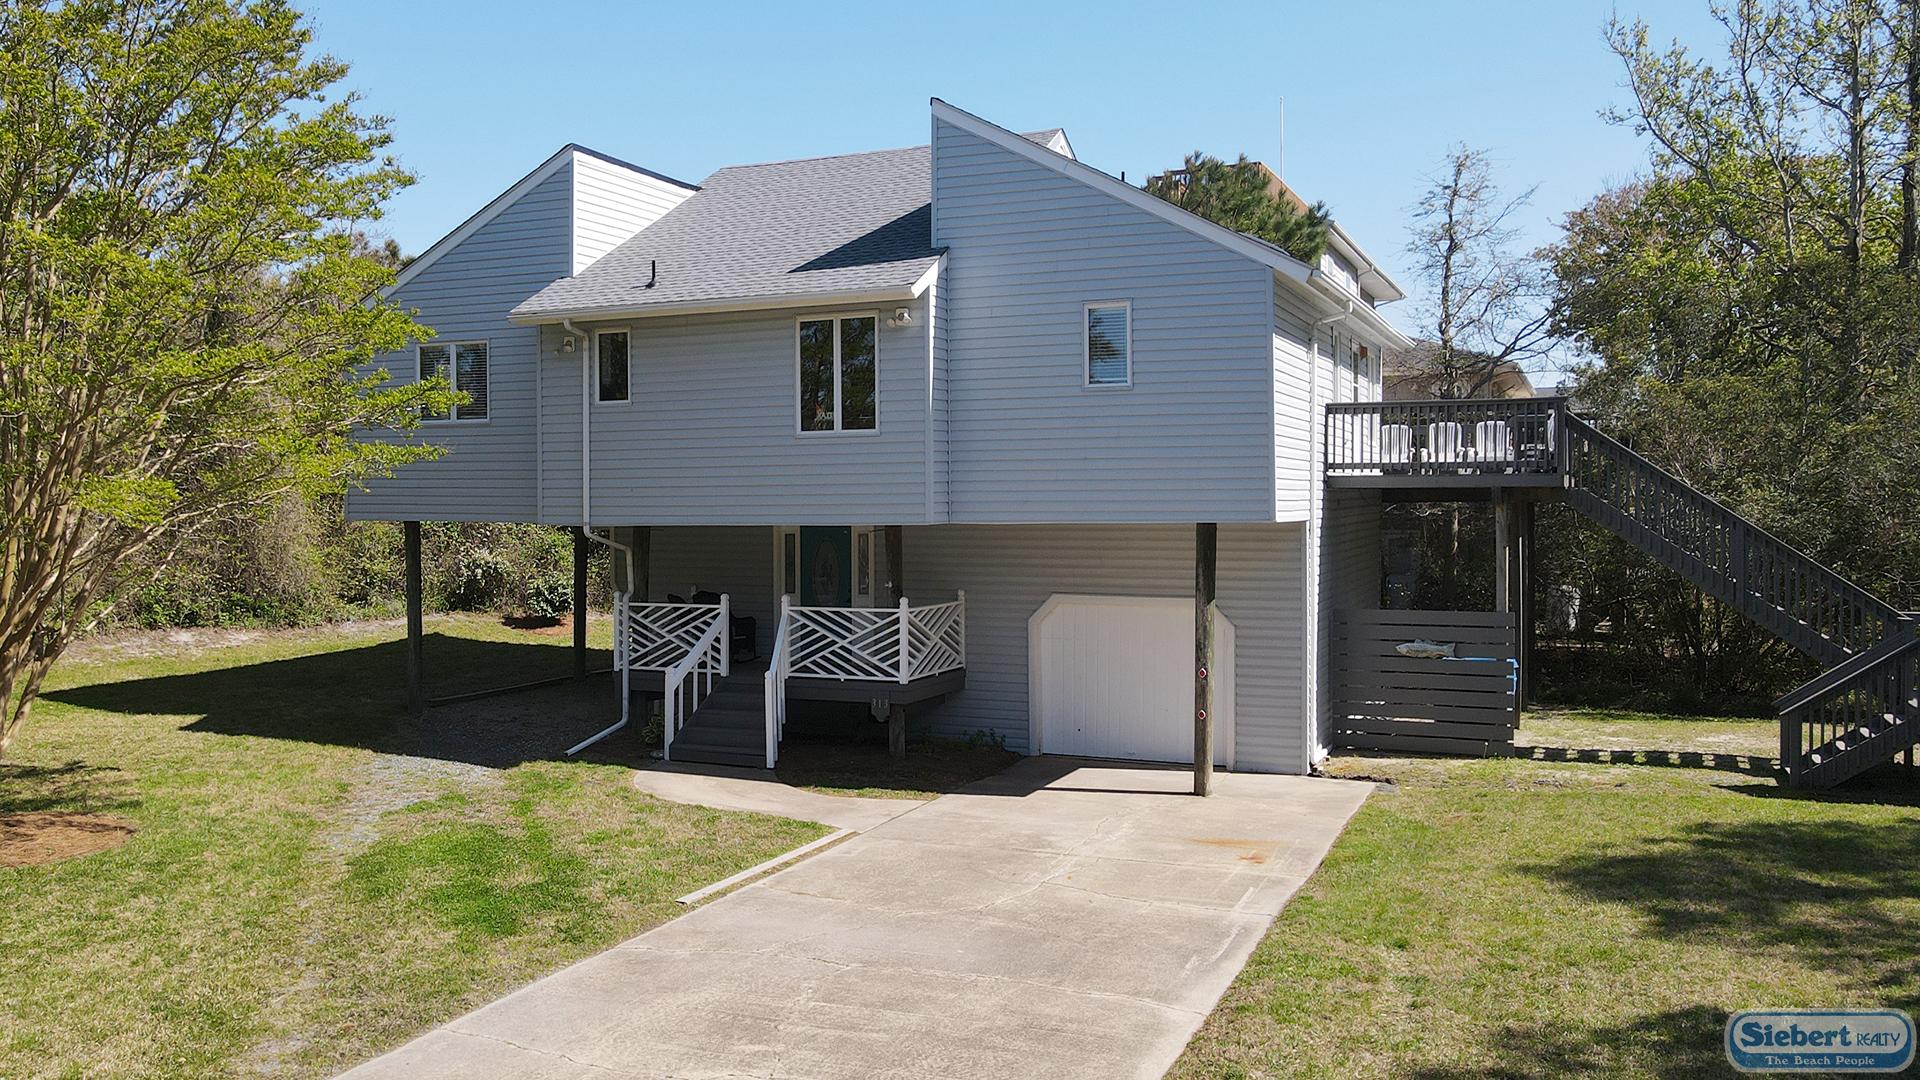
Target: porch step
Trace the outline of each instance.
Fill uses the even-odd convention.
[[[1920,740],[1920,734],[1909,720],[1901,716],[1885,715],[1870,727],[1864,726],[1851,730],[1806,754],[1806,763],[1794,781],[1802,787],[1829,788],[1888,761]]]
[[[736,668],[732,676],[701,701],[694,714],[675,735],[668,752],[670,760],[764,768],[766,759],[764,691],[759,675]]]

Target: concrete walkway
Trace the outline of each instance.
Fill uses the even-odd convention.
[[[1211,800],[1189,796],[1190,772],[1040,758],[886,821],[872,830],[488,1005],[347,1074],[356,1080],[792,1077],[799,1078],[1104,1078],[1161,1076],[1239,970],[1276,913],[1319,862],[1371,785],[1296,777],[1221,775]]]
[[[685,765],[662,762],[637,771],[633,783],[640,790],[669,801],[732,810],[749,811],[826,824],[839,829],[868,830],[923,804],[922,799],[864,798],[828,795],[793,787],[770,778],[769,772],[709,765]]]

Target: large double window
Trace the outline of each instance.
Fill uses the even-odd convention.
[[[437,342],[418,346],[418,377],[422,381],[443,377],[452,388],[468,395],[467,403],[453,406],[449,411],[425,414],[422,419],[430,421],[462,421],[485,420],[488,415],[489,380],[488,375],[488,344],[484,342]]]
[[[877,426],[877,315],[863,315],[800,319],[798,325],[798,430],[802,433],[875,430]]]

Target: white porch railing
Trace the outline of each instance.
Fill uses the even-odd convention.
[[[625,617],[616,623],[626,628],[623,656],[629,669],[667,671],[692,653],[696,645],[715,624],[725,626],[730,605],[724,595],[719,604],[649,603],[628,605]]]
[[[630,644],[629,657],[644,655],[650,659],[660,655],[684,625],[690,625],[686,609],[700,609],[700,617],[691,621],[705,627],[687,646],[681,658],[666,668],[663,675],[663,756],[671,761],[672,739],[698,708],[701,700],[712,690],[714,683],[730,674],[730,598],[723,593],[718,605],[640,605],[645,609],[678,609],[673,611],[645,612],[654,617],[646,623],[652,634],[664,626],[673,632],[649,646],[641,641],[642,620],[637,616],[629,621],[629,631],[634,639]],[[630,661],[630,666],[646,668],[652,665]]]
[[[965,592],[952,602],[915,607],[904,597],[897,608],[785,607],[781,632],[789,637],[786,664],[790,677],[905,682],[965,667]]]
[[[774,643],[764,678],[763,696],[765,711],[766,768],[772,769],[777,765],[778,747],[783,734],[786,715],[786,680],[789,674],[789,652],[788,615],[791,605],[789,595],[782,595]]]

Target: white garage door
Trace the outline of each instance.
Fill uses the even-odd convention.
[[[1030,619],[1030,711],[1038,753],[1190,763],[1193,757],[1193,602],[1188,598],[1062,595],[1051,597]],[[1215,722],[1216,763],[1228,767],[1232,762],[1234,641],[1232,624],[1223,616],[1216,619]]]

